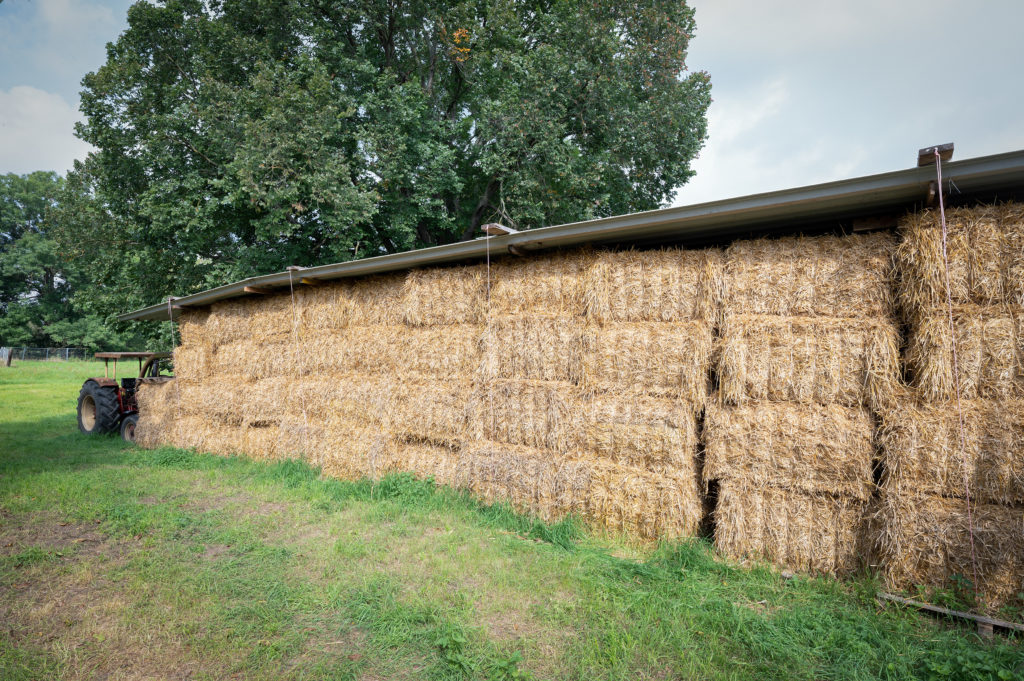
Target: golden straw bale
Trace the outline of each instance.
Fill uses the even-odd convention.
[[[136,393],[136,397],[139,410],[139,419],[136,429],[136,441],[140,446],[148,448],[169,444],[172,438],[170,431],[178,415],[174,380],[147,380],[139,383]]]
[[[363,425],[383,426],[390,423],[396,409],[394,403],[399,380],[389,375],[366,374],[324,373],[305,375],[300,378],[284,382],[288,411],[292,415],[305,411],[308,416],[321,419],[344,417],[353,422]]]
[[[388,434],[378,427],[361,425],[340,416],[325,420],[317,425],[316,437],[308,437],[307,457],[316,465],[321,467],[324,475],[350,480],[365,478],[377,478],[394,469],[394,456],[395,444]]]
[[[207,376],[224,376],[235,375],[246,381],[253,381],[295,373],[293,360],[295,345],[283,336],[258,336],[250,339],[243,339],[224,343],[218,346],[208,364],[209,368]]]
[[[970,526],[974,529],[973,549],[978,570],[977,593],[980,602],[992,610],[1006,604],[1024,606],[1024,505],[973,504],[969,523],[966,500],[924,494],[920,495],[886,493],[882,496],[883,531],[880,540],[881,557],[889,586],[895,589],[912,589],[917,585],[945,588],[953,585],[954,576],[974,582]]]
[[[960,421],[956,403],[925,404],[907,400],[883,414],[878,436],[884,455],[886,478],[883,486],[891,492],[899,495],[926,494],[960,497],[965,496],[964,481],[965,466],[971,499],[984,503],[1024,503],[1024,400],[962,400],[965,452],[960,450]]]
[[[487,440],[565,452],[576,424],[572,411],[574,404],[571,384],[545,381],[513,380],[498,379],[477,384],[469,403],[469,436],[478,440]]]
[[[597,255],[589,268],[584,281],[584,295],[587,317],[598,322],[677,322],[693,320],[717,321],[720,315],[723,256],[718,249],[692,250],[670,248],[661,250],[604,252]]]
[[[334,281],[312,286],[296,284],[295,295],[295,324],[298,331],[332,331],[347,327],[351,322],[351,315],[343,314],[349,299],[343,295],[352,284],[350,282]],[[293,329],[290,318],[285,329],[291,333]]]
[[[736,405],[751,400],[839,403],[851,406],[866,404],[877,409],[891,403],[899,384],[899,334],[893,322],[887,318],[852,319],[731,315],[726,320],[716,353],[722,400]]]
[[[203,416],[180,415],[169,428],[170,440],[166,443],[181,448],[194,449],[198,451],[222,455],[231,455],[246,452],[244,440],[244,427],[228,426],[216,423]]]
[[[482,323],[486,315],[486,271],[482,265],[461,267],[445,267],[411,270],[405,281],[402,305],[402,318],[405,323],[414,326],[469,324]]]
[[[953,309],[953,337],[950,333],[948,309],[920,315],[909,334],[906,363],[912,374],[912,382],[925,400],[944,401],[956,398],[952,337],[956,339],[956,353],[958,361],[961,398],[1004,398],[1024,396],[1024,344],[1024,337],[1019,333],[1018,324],[1024,313],[1024,308],[960,306]]]
[[[668,469],[656,472],[601,460],[586,460],[590,468],[591,485],[586,494],[585,515],[612,530],[621,531],[651,539],[693,536],[697,533],[703,516],[703,507],[697,477],[691,472]]]
[[[403,317],[403,292],[406,275],[403,271],[342,281],[337,284],[337,298],[335,316],[337,320],[335,328],[353,325],[364,326],[401,324]]]
[[[182,345],[175,348],[173,354],[174,373],[176,377],[187,380],[203,380],[218,372],[219,368],[214,361],[215,352],[212,345],[200,341],[189,345]]]
[[[601,392],[638,391],[654,396],[675,397],[685,400],[698,410],[703,406],[707,395],[713,336],[712,327],[705,321],[685,321],[676,323],[644,322],[611,323],[603,327],[592,327],[585,332],[581,384],[587,390]]]
[[[656,398],[641,394],[624,392],[620,393],[594,395],[573,409],[572,421],[577,423],[569,437],[573,447],[593,455],[620,463],[651,470],[672,469],[697,478],[695,462],[698,441],[696,413],[693,405],[673,399]]]
[[[484,327],[480,333],[480,347],[482,355],[480,379],[487,380],[500,378],[579,382],[582,371],[582,340],[585,327],[581,319],[533,315],[495,317],[491,319],[490,328]]]
[[[386,454],[376,457],[376,477],[392,472],[410,472],[422,479],[433,478],[436,484],[469,490],[466,467],[460,460],[457,447],[415,440],[396,439],[389,443]]]
[[[954,304],[970,304],[993,305],[1004,303],[1024,305],[1021,275],[1024,270],[1024,208],[1019,204],[1007,204],[1000,206],[988,206],[953,208],[946,211],[949,294]],[[946,268],[942,245],[942,229],[939,212],[931,209],[907,215],[900,223],[900,242],[896,252],[895,263],[899,274],[898,291],[901,306],[912,320],[920,312],[947,305]]]
[[[468,472],[469,485],[473,492],[490,501],[507,500],[518,509],[532,511],[551,521],[573,512],[615,531],[624,531],[647,537],[692,536],[698,528],[702,513],[698,482],[694,475],[673,471],[653,472],[604,460],[552,456],[544,450],[479,440],[465,448],[459,459]]]
[[[402,325],[377,325],[373,326],[351,326],[340,331],[303,334],[298,350],[289,350],[295,358],[294,371],[299,374],[317,374],[324,372],[392,374],[396,376],[446,379],[472,376],[479,368],[481,360],[480,343],[480,327],[473,325],[459,325],[435,327],[409,327]]]
[[[584,315],[583,290],[583,280],[586,270],[593,258],[593,254],[584,249],[562,253],[534,254],[521,258],[508,257],[492,263],[490,275],[490,315],[548,315],[568,317],[578,317]]]
[[[717,505],[714,514],[716,546],[726,555],[738,560],[749,559],[763,559],[795,570],[836,575],[848,574],[860,567],[863,559],[859,552],[868,502],[853,497],[822,494],[806,494],[795,490],[747,484],[741,481],[724,480],[719,486]]]
[[[241,426],[246,420],[243,408],[247,396],[250,392],[247,386],[215,378],[207,381],[192,381],[176,377],[176,395],[181,415],[203,417],[210,421],[210,427],[215,427],[219,424],[233,426]]]
[[[457,445],[465,440],[469,426],[469,414],[473,387],[472,382],[467,380],[449,380],[428,382],[406,381],[397,381],[392,397],[391,415],[388,421],[392,434],[403,439],[414,439],[426,442]]]
[[[208,336],[207,322],[210,314],[210,307],[201,308],[186,308],[179,311],[177,319],[178,334],[180,339],[180,346],[192,346],[211,342]]]
[[[258,423],[248,426],[244,426],[237,428],[242,438],[239,452],[256,460],[270,461],[285,458],[297,458],[302,448],[302,442],[293,442],[282,434],[282,428],[280,423]]]
[[[791,316],[860,317],[886,317],[892,315],[893,303],[891,277],[895,237],[885,232],[844,236],[789,237],[778,239],[760,239],[734,242],[726,251],[723,281],[724,313]]]
[[[204,335],[209,343],[216,345],[259,337],[267,333],[291,333],[293,327],[292,306],[290,297],[286,293],[230,299],[211,304],[209,315],[204,325]]]
[[[705,482],[716,480],[752,487],[771,487],[808,493],[827,493],[867,500],[874,489],[872,476],[874,419],[868,410],[860,407],[846,407],[835,404],[823,405],[782,402],[761,402],[742,406],[722,406],[711,404],[707,408],[704,425],[705,457],[703,475]]]

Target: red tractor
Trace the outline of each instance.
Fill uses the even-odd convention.
[[[83,385],[78,398],[78,423],[80,431],[86,434],[105,434],[119,430],[123,440],[135,442],[135,429],[138,419],[138,407],[136,399],[136,389],[141,382],[170,380],[170,353],[134,352],[99,352],[94,357],[105,360],[105,377],[88,378]],[[119,385],[117,378],[117,362],[122,359],[137,359],[139,366],[138,376],[134,378],[122,378]],[[110,359],[114,361],[113,376],[109,370]]]

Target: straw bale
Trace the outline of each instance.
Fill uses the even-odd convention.
[[[547,449],[565,453],[577,421],[573,417],[575,402],[571,397],[573,385],[565,383],[539,381],[499,379],[478,384],[469,401],[469,434],[472,438]]]
[[[965,453],[960,450],[959,414],[955,402],[931,405],[906,400],[882,416],[878,437],[883,449],[886,475],[884,486],[893,493],[902,495],[927,494],[960,497],[964,496],[964,473],[966,468],[971,499],[985,503],[1024,503],[1024,400],[962,400]]]
[[[535,315],[493,317],[489,327],[481,330],[481,350],[483,357],[479,378],[485,380],[498,378],[579,382],[582,371],[582,343],[585,325],[581,319]]]
[[[587,462],[591,467],[591,486],[587,493],[586,515],[612,530],[623,531],[650,539],[694,536],[698,531],[703,515],[703,506],[696,474],[668,469],[655,472],[631,466],[597,460]]]
[[[270,336],[258,337],[238,340],[219,345],[207,364],[208,372],[195,378],[237,376],[240,380],[253,381],[294,373],[294,344],[284,336]]]
[[[193,381],[176,377],[176,396],[180,415],[204,417],[210,422],[210,427],[214,427],[218,424],[229,426],[241,426],[246,419],[246,412],[242,409],[246,401],[253,393],[247,386],[238,384],[232,381],[216,378],[205,381]]]
[[[582,384],[584,388],[597,392],[640,391],[654,396],[673,397],[685,400],[698,410],[703,406],[707,395],[713,336],[712,328],[706,321],[686,321],[674,323],[648,322],[622,322],[589,329],[584,336],[584,352],[582,360]]]
[[[173,354],[174,373],[176,377],[188,380],[204,380],[219,368],[214,361],[215,353],[212,345],[205,342],[199,341],[192,344],[179,346],[174,349]]]
[[[210,307],[201,308],[186,308],[179,311],[177,321],[178,334],[181,346],[191,346],[208,343],[208,319],[210,315]]]
[[[279,376],[289,376],[349,373],[385,374],[414,377],[453,378],[472,376],[480,366],[480,328],[472,325],[416,328],[378,325],[374,326],[352,326],[336,331],[303,331],[297,344],[287,336],[237,341],[219,346],[210,370],[215,373],[236,373],[245,380],[252,381]]]
[[[442,382],[428,382],[400,381],[396,383],[390,406],[392,413],[388,421],[391,431],[396,437],[446,445],[458,445],[466,439],[470,423],[469,416],[473,386],[472,382],[467,380],[451,380]]]
[[[763,559],[794,570],[837,575],[848,574],[860,567],[865,558],[859,553],[868,502],[853,497],[822,494],[806,494],[795,490],[747,484],[741,481],[724,480],[719,486],[717,507],[714,512],[716,546],[725,554],[735,559]]]
[[[725,252],[723,283],[724,313],[791,316],[860,317],[885,317],[892,314],[891,260],[895,245],[894,236],[885,232],[844,236],[789,237],[778,239],[759,239],[734,242]]]
[[[475,325],[459,325],[432,327],[407,327],[403,325],[377,325],[373,326],[351,326],[341,331],[302,334],[296,355],[295,371],[301,374],[317,374],[323,372],[385,373],[397,376],[445,379],[471,377],[479,368],[481,360],[480,342],[481,328]]]
[[[394,455],[397,444],[379,427],[360,425],[341,416],[327,420],[319,425],[319,431],[312,431],[308,441],[307,455],[313,464],[321,467],[324,475],[350,480],[365,478],[377,478],[393,470],[402,470],[395,465]]]
[[[534,512],[551,521],[573,512],[615,531],[625,531],[645,537],[691,536],[697,531],[702,513],[698,484],[695,476],[669,471],[655,473],[606,461],[552,456],[543,450],[483,441],[474,443],[462,452],[459,458],[473,492],[490,501],[505,499],[521,510]]]
[[[727,317],[716,354],[722,399],[728,403],[741,404],[749,400],[759,400],[836,403],[852,406],[863,404],[878,408],[891,403],[899,384],[899,333],[890,318],[856,318],[852,319],[737,315]]]
[[[490,282],[490,315],[550,315],[568,317],[578,317],[584,314],[584,288],[583,281],[586,270],[594,256],[588,250],[577,250],[563,253],[533,254],[524,258],[505,258],[491,264]]]
[[[632,393],[597,394],[583,401],[573,421],[581,421],[574,429],[571,440],[574,446],[588,455],[593,455],[613,461],[653,471],[672,469],[697,479],[696,460],[698,439],[696,414],[692,405],[678,400],[651,397],[647,395]]]
[[[405,323],[414,326],[423,326],[483,323],[486,313],[486,272],[484,266],[476,266],[420,269],[410,271],[405,281],[402,305],[402,318]]]
[[[211,305],[209,314],[204,324],[203,337],[210,343],[216,345],[260,337],[268,333],[292,332],[293,324],[291,299],[286,293],[262,296],[237,298],[217,302]]]
[[[912,381],[925,400],[944,401],[956,398],[952,338],[956,339],[961,397],[967,399],[978,397],[1005,398],[1024,396],[1024,338],[1019,332],[1018,323],[1024,313],[1024,308],[957,306],[953,311],[954,336],[950,334],[948,309],[920,315],[909,334],[906,363],[912,374]]]
[[[1012,203],[999,206],[962,207],[947,210],[947,245],[949,288],[953,303],[992,305],[1004,303],[1024,305],[1024,206]],[[920,312],[947,305],[946,269],[942,246],[942,230],[939,213],[935,210],[924,210],[906,216],[900,225],[900,241],[894,260],[899,273],[898,294],[902,308],[912,318]]]
[[[342,416],[359,424],[383,427],[390,424],[395,412],[395,397],[399,382],[393,376],[370,374],[324,373],[304,376],[283,382],[287,391],[274,393],[277,400],[286,402],[283,408],[291,414],[304,412],[309,416],[320,420]],[[259,399],[265,399],[266,391],[260,391],[264,395]]]
[[[719,480],[749,487],[770,487],[807,493],[827,493],[867,500],[874,489],[872,474],[874,451],[873,441],[874,419],[865,408],[836,405],[806,405],[784,402],[762,402],[738,407],[711,404],[707,408],[704,425],[705,457],[703,475],[705,482]]]
[[[671,248],[661,250],[604,252],[596,256],[586,275],[584,289],[584,299],[588,318],[600,323],[653,321],[672,322],[703,320],[713,323],[720,317],[723,253],[718,249],[696,250]]]
[[[173,380],[162,381],[144,381],[139,384],[136,393],[136,397],[139,410],[139,419],[136,431],[136,440],[139,445],[148,448],[156,447],[168,443],[171,436],[170,431],[177,415],[177,403],[174,392],[175,385]]]
[[[220,425],[212,422],[207,417],[181,414],[175,418],[169,430],[169,440],[161,443],[220,455],[231,455],[245,452],[244,428]]]
[[[1024,505],[979,504],[973,507],[969,525],[965,500],[931,495],[887,494],[882,496],[883,531],[880,540],[881,555],[889,587],[897,589],[912,589],[916,584],[942,588],[951,586],[955,575],[974,582],[971,554],[970,525],[974,527],[974,550],[978,571],[977,593],[982,604],[993,610],[1007,603],[1024,605],[1020,595],[1024,590]]]

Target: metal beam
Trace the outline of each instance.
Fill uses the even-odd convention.
[[[522,252],[585,244],[638,243],[699,243],[711,240],[725,241],[755,231],[766,233],[792,233],[809,224],[909,209],[926,201],[930,184],[934,179],[934,168],[923,167],[731,199],[542,228],[348,262],[301,269],[303,277],[325,280],[352,277],[484,258],[489,252],[492,257],[515,251]],[[964,195],[1024,190],[1024,150],[953,162],[944,166],[943,176]],[[247,288],[288,286],[288,271],[251,278],[176,299],[174,304],[186,307],[205,306],[218,301],[244,295]],[[168,313],[165,302],[120,315],[119,320],[166,320]]]

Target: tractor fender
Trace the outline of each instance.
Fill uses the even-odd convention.
[[[100,377],[87,379],[93,381],[102,387],[112,387],[117,388],[119,387],[117,382],[115,379]]]

